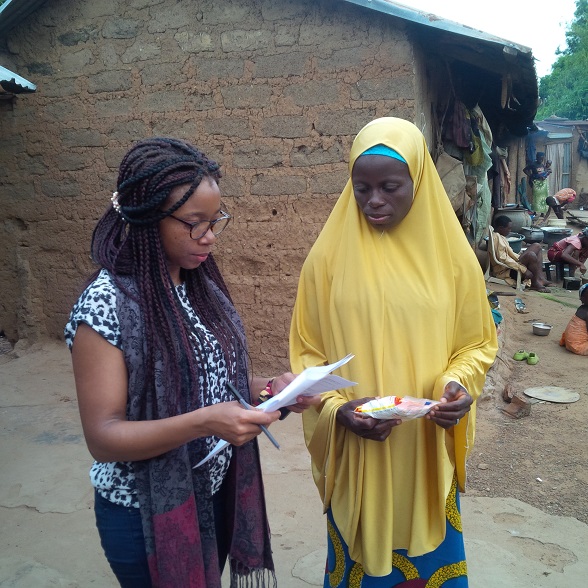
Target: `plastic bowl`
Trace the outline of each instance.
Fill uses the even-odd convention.
[[[565,219],[549,219],[545,222],[547,227],[551,227],[566,228],[567,223]]]
[[[532,323],[533,333],[540,336],[548,336],[552,328],[552,326],[548,324],[540,322],[534,322],[536,323]]]

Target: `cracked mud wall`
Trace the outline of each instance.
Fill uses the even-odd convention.
[[[287,367],[287,335],[300,267],[347,179],[347,159],[351,141],[359,129],[373,117],[391,115],[415,120],[415,55],[401,20],[374,18],[372,13],[350,4],[325,0],[276,1],[186,2],[145,0],[96,2],[59,0],[46,4],[8,34],[0,52],[3,64],[37,83],[37,92],[0,102],[0,327],[11,341],[61,337],[64,323],[86,277],[94,270],[88,253],[92,228],[108,204],[122,156],[134,141],[151,136],[171,136],[189,140],[221,163],[224,175],[220,185],[226,205],[235,221],[217,242],[216,256],[246,325],[255,371],[268,374]]]

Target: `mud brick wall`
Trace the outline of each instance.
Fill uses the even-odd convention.
[[[246,325],[255,371],[269,374],[288,367],[287,336],[299,272],[303,261],[347,179],[348,150],[353,137],[362,126],[376,116],[393,115],[415,120],[414,52],[402,22],[341,1],[237,0],[233,1],[117,0],[55,0],[48,2],[0,41],[0,63],[37,84],[37,92],[0,101],[0,327],[12,341],[34,341],[43,337],[60,338],[71,307],[93,267],[88,255],[91,232],[114,190],[119,161],[134,141],[151,136],[171,136],[189,140],[221,163],[225,175],[220,184],[228,208],[236,220],[217,242],[216,255]]]

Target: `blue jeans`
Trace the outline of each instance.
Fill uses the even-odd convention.
[[[152,588],[151,579],[148,565],[140,512],[139,508],[129,508],[117,505],[102,497],[96,491],[95,496],[95,507],[96,523],[105,555],[119,583],[122,588]]]
[[[114,504],[95,492],[95,507],[96,523],[105,555],[119,583],[122,588],[152,588],[147,558],[140,511],[138,508],[129,508]],[[217,540],[217,545],[221,575],[228,555],[229,546],[228,535],[224,527],[224,496],[221,488],[213,497],[213,502]]]

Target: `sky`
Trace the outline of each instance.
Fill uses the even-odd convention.
[[[526,47],[530,47],[535,58],[537,74],[540,78],[550,73],[551,67],[557,58],[556,50],[565,48],[565,31],[573,20],[576,4],[575,0],[556,0],[552,2],[533,3],[528,0],[489,0],[486,4],[469,0],[397,0],[400,4],[435,14],[444,18],[463,24]]]

